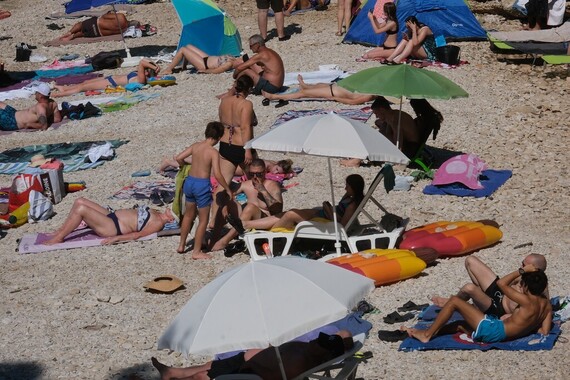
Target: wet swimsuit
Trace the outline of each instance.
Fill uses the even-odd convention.
[[[112,212],[106,215],[112,220],[114,224],[116,229],[117,235],[118,236],[122,235],[122,231],[121,231],[118,219],[115,213],[116,212]]]
[[[261,95],[262,90],[266,92],[274,94],[280,92],[281,88],[282,87],[277,87],[272,84],[264,78],[263,77],[263,72],[261,72],[257,83],[252,92],[257,95]]]
[[[485,316],[479,323],[476,330],[472,334],[472,338],[474,341],[486,343],[491,343],[504,341],[506,339],[506,335],[503,321],[494,316],[485,315]]]
[[[0,109],[0,130],[7,131],[14,131],[18,130],[17,122],[15,115],[17,111],[12,106],[6,105],[4,109]]]
[[[220,155],[224,158],[229,161],[234,165],[237,166],[242,163],[245,159],[245,150],[243,146],[233,145],[224,142],[220,142],[219,151]]]
[[[187,176],[184,182],[183,189],[186,198],[186,202],[196,203],[198,208],[202,208],[210,206],[213,200],[210,182],[210,178],[198,178],[191,176]]]
[[[499,277],[497,277],[489,286],[485,291],[485,294],[491,298],[491,305],[484,313],[491,316],[500,317],[506,314],[505,310],[504,310],[502,302],[504,295],[500,289],[497,284]]]
[[[96,17],[92,17],[82,22],[82,26],[81,28],[83,36],[88,37],[100,37],[101,35],[97,23],[98,18]]]

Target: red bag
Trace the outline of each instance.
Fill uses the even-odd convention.
[[[19,174],[14,177],[9,195],[9,212],[12,212],[25,203],[29,201],[29,194],[31,190],[35,190],[43,193],[43,187],[41,181],[40,176],[36,174]]]

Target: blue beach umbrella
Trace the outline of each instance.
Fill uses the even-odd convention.
[[[222,9],[217,6],[212,0],[172,0],[172,3],[179,17],[182,27],[178,48],[191,44],[202,50],[209,55],[222,55],[226,54],[234,56],[239,56],[242,49],[240,36],[236,26],[229,18]]]

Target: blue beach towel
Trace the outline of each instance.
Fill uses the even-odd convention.
[[[484,170],[479,178],[480,183],[483,185],[482,189],[473,190],[459,183],[454,183],[447,185],[428,185],[423,189],[423,193],[429,195],[454,195],[462,197],[466,197],[469,196],[478,198],[483,197],[488,197],[507,181],[512,175],[512,170],[494,170],[490,169],[488,170]]]

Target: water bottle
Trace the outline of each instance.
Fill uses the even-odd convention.
[[[269,258],[273,257],[273,255],[270,249],[269,242],[268,244],[267,242],[262,245],[262,249],[266,256]]]

